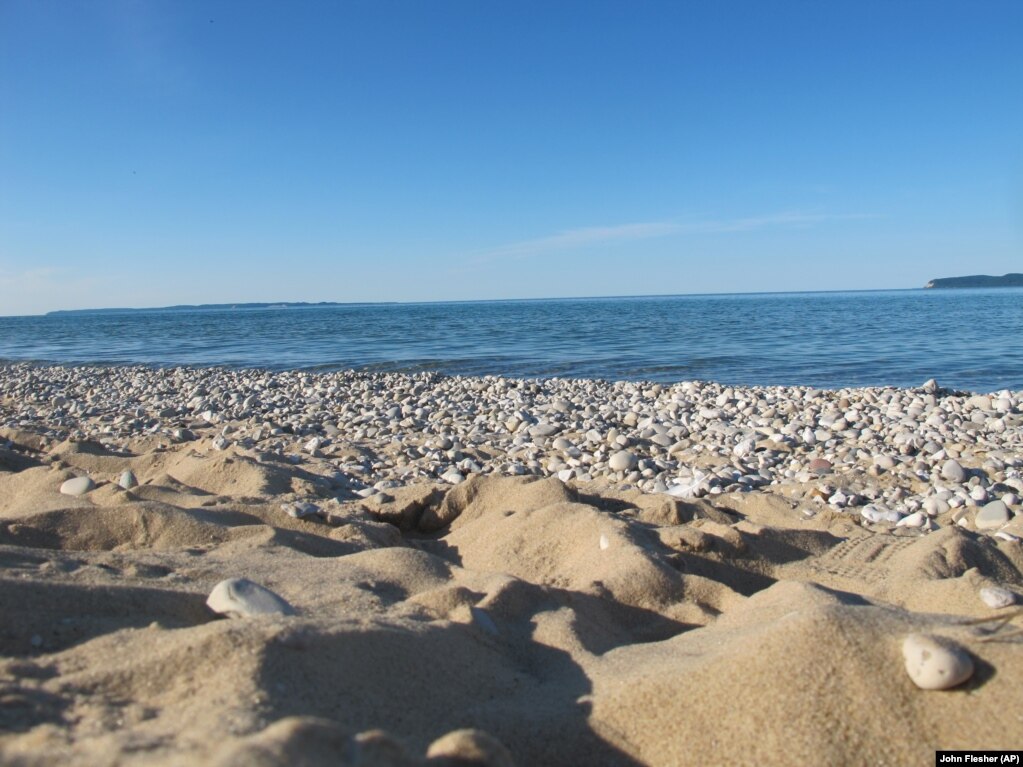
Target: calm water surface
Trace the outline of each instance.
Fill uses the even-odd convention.
[[[369,305],[272,309],[149,311],[0,318],[0,359],[71,363],[240,366],[277,369],[437,371],[453,374],[496,374],[518,377],[548,376],[673,381],[698,379],[750,385],[802,384],[831,388],[854,385],[917,386],[934,376],[942,386],[980,391],[1023,388],[1023,289],[728,295]]]

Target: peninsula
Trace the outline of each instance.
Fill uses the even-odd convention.
[[[933,279],[925,285],[925,289],[974,288],[1003,287],[1023,287],[1023,273],[1009,273],[1002,276],[974,275],[959,277]]]

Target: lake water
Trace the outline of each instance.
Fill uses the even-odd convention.
[[[312,370],[435,371],[452,374],[633,379],[667,382],[697,379],[749,385],[802,384],[828,388],[847,386],[917,386],[933,376],[942,386],[977,391],[1023,388],[1023,289],[988,289],[612,298],[365,305],[268,309],[101,312],[31,317],[0,317],[0,359],[83,364],[208,365]]]

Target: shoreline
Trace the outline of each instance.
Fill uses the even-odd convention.
[[[828,504],[840,510],[882,504],[903,516],[921,509],[926,498],[952,492],[953,508],[972,508],[998,495],[966,492],[965,487],[1011,482],[1009,506],[1018,507],[1023,486],[1023,390],[980,394],[942,390],[933,380],[918,388],[876,387],[825,389],[803,386],[733,386],[698,380],[674,384],[558,378],[538,379],[344,371],[318,372],[216,367],[50,366],[23,363],[0,366],[0,396],[7,400],[2,424],[40,425],[51,439],[163,439],[167,446],[191,442],[221,450],[233,445],[328,463],[344,458],[346,448],[381,449],[386,463],[364,469],[383,475],[366,486],[436,480],[456,485],[472,474],[556,476],[562,481],[598,482],[683,498],[757,489],[775,492],[817,481],[825,491],[838,480],[852,487],[884,480],[904,495],[874,497],[854,491]],[[32,403],[17,400],[28,393]]]
[[[28,766],[59,759],[69,764],[277,764],[446,765],[739,763],[755,752],[762,763],[930,763],[936,748],[1018,748],[1014,707],[1023,676],[1013,609],[1023,602],[1023,391],[980,395],[939,389],[768,387],[347,372],[260,371],[255,369],[52,366],[0,365],[0,603],[9,619],[0,632],[0,760]],[[905,643],[918,633],[932,638],[971,672],[949,690],[922,690]],[[224,580],[240,578],[257,584],[232,593]]]

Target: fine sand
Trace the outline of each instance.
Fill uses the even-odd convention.
[[[318,465],[235,443],[212,445],[222,427],[189,422],[195,440],[175,441],[158,432],[105,440],[53,438],[75,432],[68,420],[18,425],[13,400],[3,402],[0,444],[0,763],[8,765],[704,765],[717,764],[932,765],[936,749],[1023,748],[1023,639],[1015,607],[992,608],[979,597],[980,588],[998,586],[1023,602],[1023,555],[1018,537],[952,523],[920,530],[864,524],[860,516],[824,506],[807,515],[805,494],[759,490],[680,498],[603,480],[561,482],[557,477],[477,475],[455,484],[422,479],[363,498],[325,482]],[[975,664],[972,678],[950,690],[920,690],[906,673],[901,642],[910,632],[946,637],[960,646]],[[227,618],[207,608],[206,599],[218,581],[244,576],[286,599],[297,614]],[[97,486],[79,497],[60,493],[63,481],[88,474]],[[285,506],[315,502],[315,514],[295,519]],[[126,490],[117,483],[128,468],[139,484]]]

